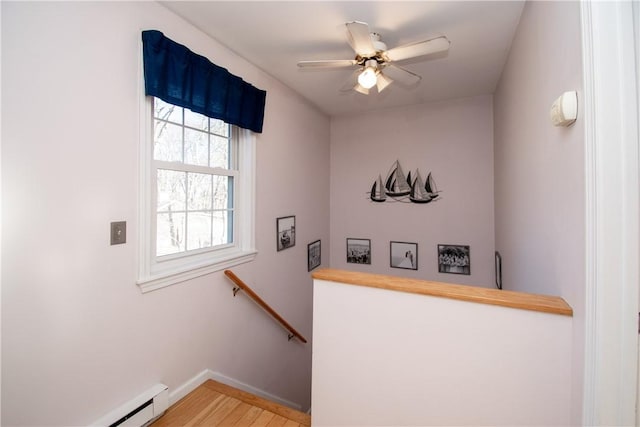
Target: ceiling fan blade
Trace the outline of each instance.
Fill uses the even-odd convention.
[[[355,89],[353,87],[358,85],[357,79],[358,75],[363,71],[359,68],[352,73],[340,89],[340,92],[350,92]]]
[[[298,67],[303,68],[338,68],[349,67],[357,65],[357,61],[353,60],[316,60],[312,61],[300,61],[297,63]]]
[[[450,46],[450,41],[445,36],[441,36],[435,38],[411,44],[396,47],[386,51],[387,58],[391,61],[399,61],[412,58],[448,50]]]
[[[368,24],[362,22],[354,21],[344,24],[347,26],[349,43],[355,52],[359,55],[366,58],[374,56],[376,54],[376,50],[371,39],[369,28]]]
[[[408,86],[418,84],[422,77],[418,75],[403,68],[393,65],[389,64],[384,68],[384,72],[387,77],[399,83]]]

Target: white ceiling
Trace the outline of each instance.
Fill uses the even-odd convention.
[[[296,91],[327,114],[332,116],[439,100],[493,93],[505,63],[524,3],[523,1],[408,1],[170,1],[163,4],[209,35]],[[397,64],[423,77],[417,87],[408,88],[395,83],[379,94],[373,89],[368,96],[351,91],[345,93],[339,90],[351,79],[353,69],[303,70],[296,67],[299,60],[353,59],[355,55],[347,41],[344,23],[355,20],[368,23],[372,31],[378,32],[389,48],[426,39],[434,35],[446,35],[452,44],[448,54],[411,60]]]

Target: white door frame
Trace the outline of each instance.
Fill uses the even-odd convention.
[[[637,84],[636,91],[638,112],[637,110],[638,118],[638,132],[639,146],[640,144],[640,3],[634,1],[633,6],[634,34],[636,59],[636,80]],[[638,348],[638,382],[636,390],[636,427],[640,427],[640,413],[639,409],[640,407],[640,345]],[[640,311],[639,313],[639,335],[640,333]]]
[[[581,1],[584,79],[584,105],[586,178],[586,252],[585,363],[583,413],[583,425],[635,425],[638,372],[638,343],[639,223],[638,99],[632,2],[599,2]]]

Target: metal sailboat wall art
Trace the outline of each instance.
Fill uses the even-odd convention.
[[[413,176],[410,171],[406,177],[398,160],[397,159],[391,167],[383,184],[382,176],[380,174],[372,186],[369,195],[370,200],[379,203],[389,201],[424,204],[434,201],[440,197],[433,177],[431,172],[427,175],[427,179],[423,181],[422,177],[418,169]]]

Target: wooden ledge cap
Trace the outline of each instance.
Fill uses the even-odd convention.
[[[561,297],[541,295],[512,291],[503,290],[414,279],[333,269],[322,269],[312,273],[313,279],[331,281],[346,284],[398,291],[460,300],[479,303],[569,316],[573,316],[573,311],[570,305]]]

